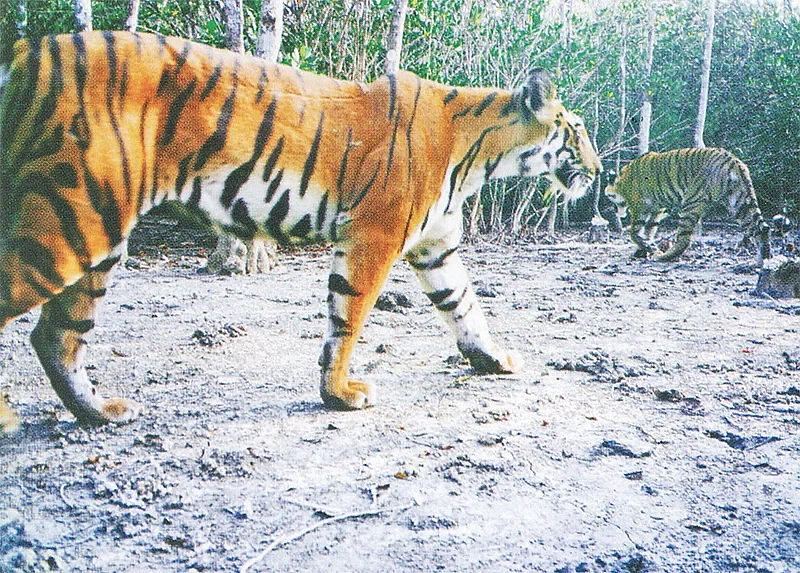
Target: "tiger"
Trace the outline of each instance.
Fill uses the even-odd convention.
[[[622,169],[617,179],[605,189],[605,194],[617,207],[617,214],[620,218],[630,214],[630,235],[637,247],[633,258],[652,258],[657,261],[674,261],[689,247],[692,232],[715,203],[724,203],[730,216],[738,222],[744,233],[743,246],[752,238],[756,239],[758,263],[761,267],[764,260],[770,258],[769,227],[761,212],[747,166],[730,152],[720,148],[689,148],[661,152],[650,152],[634,160]],[[655,239],[659,223],[670,217],[677,219],[677,233],[673,244],[662,253]]]
[[[89,380],[82,362],[110,273],[120,259],[122,246],[141,214],[166,201],[179,201],[244,240],[267,238],[280,244],[332,243],[332,259],[327,281],[328,326],[319,358],[321,399],[329,409],[360,409],[376,403],[372,384],[349,379],[349,361],[366,319],[394,262],[403,257],[416,272],[424,292],[455,335],[457,346],[476,374],[518,372],[523,362],[518,352],[505,350],[493,340],[458,252],[464,200],[489,180],[514,176],[546,176],[573,197],[584,193],[602,167],[581,118],[563,107],[549,73],[535,68],[518,89],[451,87],[402,71],[365,83],[338,80],[177,38],[139,33],[98,31],[18,41],[0,113],[0,330],[15,318],[40,305],[41,314],[29,340],[59,398],[80,424],[126,423],[141,414],[143,406],[124,397],[102,398]],[[0,406],[4,429],[16,423],[6,400]]]

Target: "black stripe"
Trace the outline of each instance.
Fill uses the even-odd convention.
[[[157,88],[156,95],[163,95],[167,90],[167,89],[171,75],[170,70],[166,69],[163,69],[161,74]]]
[[[96,272],[105,273],[110,272],[117,263],[121,260],[121,256],[115,255],[116,256],[109,257],[105,259],[90,269],[92,272]]]
[[[360,294],[347,280],[345,277],[337,273],[332,273],[329,275],[328,288],[330,292],[346,296],[359,296]]]
[[[388,77],[390,89],[390,98],[389,105],[388,118],[391,119],[395,112],[396,103],[397,95],[397,85],[396,78],[394,74],[388,74]]]
[[[320,115],[320,119],[318,125],[317,130],[304,166],[299,191],[299,196],[303,197],[306,191],[317,161],[318,154],[323,131],[324,111]]]
[[[184,41],[184,46],[177,58],[175,67],[174,74],[173,74],[176,79],[186,62],[191,48],[191,42]]]
[[[39,173],[33,173],[23,178],[19,184],[18,189],[22,196],[37,194],[44,198],[51,206],[53,214],[59,221],[61,232],[85,271],[89,268],[91,258],[83,235],[80,229],[78,217],[71,203],[65,199],[56,187],[55,181]]]
[[[498,95],[498,92],[492,92],[475,108],[474,112],[474,116],[477,117],[481,115],[491,104],[495,100]]]
[[[194,177],[192,184],[192,191],[188,200],[186,203],[187,207],[194,209],[199,209],[199,203],[201,199],[202,193],[202,182],[200,177]]]
[[[425,294],[434,305],[438,305],[440,304],[454,293],[454,289],[444,289]]]
[[[267,72],[267,66],[265,65],[261,67],[258,83],[258,89],[255,100],[255,104],[259,104],[263,97],[264,91],[268,77]]]
[[[86,151],[88,149],[90,141],[89,140],[90,136],[87,119],[82,109],[73,118],[69,131],[69,134],[75,139],[75,143],[81,151]]]
[[[371,178],[364,187],[361,192],[356,198],[351,205],[350,205],[344,210],[349,211],[355,209],[366,196],[370,190],[374,183],[380,170],[380,166],[377,166]]]
[[[206,85],[200,95],[200,100],[205,100],[210,94],[219,81],[223,68],[223,63],[220,61],[215,67]]]
[[[193,170],[198,171],[203,167],[211,156],[218,152],[224,147],[227,137],[228,130],[233,113],[234,106],[237,90],[236,72],[234,69],[232,86],[231,91],[219,111],[219,115],[214,133],[204,142],[197,154]]]
[[[83,292],[88,296],[93,299],[103,298],[107,293],[107,288],[102,287],[97,289],[88,289]]]
[[[485,179],[488,180],[491,175],[495,170],[499,164],[504,154],[502,151],[493,161],[491,158],[487,158],[485,165]]]
[[[456,98],[458,94],[458,89],[454,88],[444,97],[443,101],[444,105],[448,105],[451,102]]]
[[[107,181],[102,188],[98,182],[91,173],[84,159],[82,164],[84,184],[92,207],[100,216],[102,223],[110,244],[113,248],[122,241],[120,215],[113,191]]]
[[[58,188],[76,188],[78,185],[77,173],[72,165],[66,162],[59,162],[51,168],[50,175]]]
[[[454,120],[463,117],[469,114],[473,107],[474,106],[470,105],[463,109],[462,111],[458,112],[452,116],[453,121]]]
[[[271,210],[269,215],[265,223],[265,227],[267,231],[274,239],[280,243],[286,243],[286,237],[281,228],[283,222],[289,211],[289,204],[290,190],[287,189]]]
[[[266,203],[270,202],[274,196],[281,183],[284,171],[285,170],[281,169],[273,180],[268,185],[264,201]]]
[[[46,280],[57,289],[63,288],[63,278],[56,272],[55,263],[55,259],[50,250],[33,238],[29,237],[16,237],[8,240],[8,247],[17,251],[19,257],[23,264],[35,270],[40,276]],[[31,283],[31,277],[28,277],[26,282]],[[51,297],[53,293],[51,289],[49,294]]]
[[[270,180],[272,172],[282,152],[284,144],[284,137],[281,136],[267,159],[262,176],[262,180],[266,182]]]
[[[176,179],[175,190],[178,195],[180,195],[185,185],[188,178],[189,163],[191,162],[193,156],[190,154],[185,157],[179,162],[179,166],[178,173]]]
[[[93,330],[95,326],[95,321],[90,319],[78,320],[72,319],[67,310],[63,308],[58,298],[54,298],[47,306],[48,312],[44,315],[49,323],[59,329],[77,332],[80,334],[85,334]]]
[[[115,46],[115,36],[109,32],[102,33],[106,43],[106,49],[109,67],[110,86],[106,86],[106,105],[111,125],[119,147],[121,164],[123,173],[123,182],[125,187],[126,193],[127,204],[130,205],[132,194],[130,168],[125,142],[122,136],[116,114],[113,108],[113,99],[114,91],[113,89],[116,84],[117,68],[117,62]]]
[[[25,84],[16,89],[13,80],[6,85],[7,93],[5,99],[7,107],[4,111],[3,136],[4,141],[13,141],[17,130],[24,123],[22,119],[27,111],[30,110],[36,91],[41,60],[39,45],[29,40],[20,40],[27,44],[28,52],[25,67]],[[14,106],[10,105],[13,101]]]
[[[446,259],[456,252],[456,247],[449,249],[433,259],[423,262],[416,260],[409,260],[410,265],[416,270],[433,270],[441,268],[445,265]]]
[[[289,232],[289,236],[300,238],[306,237],[312,229],[311,218],[310,214],[306,214],[295,224]]]
[[[33,149],[29,146],[26,147],[27,152],[25,155],[26,162],[32,162],[43,157],[47,157],[55,154],[59,152],[63,145],[63,125],[57,124],[52,133],[49,137],[44,137],[37,142]]]
[[[315,229],[320,232],[324,223],[327,212],[327,206],[329,193],[326,191],[323,195],[320,201],[317,211]]]
[[[352,335],[352,330],[345,319],[337,315],[329,315],[329,321],[333,327],[331,330],[331,337],[336,338],[340,338]]]
[[[120,83],[119,93],[119,97],[121,102],[125,101],[127,95],[127,91],[129,79],[129,61],[125,60],[123,64]]]
[[[264,114],[255,139],[254,146],[254,150],[250,160],[233,170],[226,179],[220,199],[221,204],[226,208],[230,208],[231,204],[241,188],[251,176],[257,161],[261,156],[268,141],[271,135],[278,100],[274,98]]]
[[[231,213],[232,220],[239,226],[236,230],[237,235],[248,240],[252,239],[258,229],[257,223],[250,217],[248,207],[243,199],[238,199],[233,206]]]
[[[58,100],[63,90],[63,73],[60,52],[60,48],[58,42],[54,36],[48,36],[47,40],[51,62],[51,66],[49,87],[48,91],[41,100],[39,110],[34,118],[33,129],[38,131],[44,128],[46,122],[54,115],[58,102]]]
[[[197,82],[197,78],[192,78],[188,85],[178,93],[176,97],[171,100],[164,129],[160,143],[161,146],[166,146],[171,143],[175,135],[179,119],[184,109],[195,89]]]
[[[458,298],[449,302],[437,304],[436,307],[439,311],[444,312],[453,312],[463,301],[468,291],[466,287]]]
[[[332,352],[331,347],[332,345],[330,341],[326,341],[319,359],[318,364],[322,370],[326,370],[330,367],[332,360]]]
[[[388,154],[386,168],[386,174],[384,180],[384,191],[387,188],[394,157],[394,153],[397,137],[399,126],[399,121],[400,117],[398,113],[395,119],[393,133]]]
[[[348,130],[346,146],[343,154],[336,186],[338,196],[341,197],[342,193],[342,189],[346,173],[349,153],[352,146],[352,126]]]

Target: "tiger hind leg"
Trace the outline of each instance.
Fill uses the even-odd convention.
[[[673,261],[683,254],[690,245],[692,235],[699,222],[700,218],[699,214],[693,213],[679,215],[677,235],[674,242],[669,249],[663,252],[656,252],[653,257],[654,261],[665,262]]]
[[[68,410],[82,423],[97,425],[113,422],[122,423],[131,421],[141,413],[142,407],[134,401],[123,398],[102,398],[90,381],[83,365],[87,343],[86,339],[94,329],[97,304],[105,296],[107,278],[114,265],[119,261],[119,256],[113,256],[91,269],[77,282],[65,289],[43,305],[40,318],[31,335],[31,342],[44,369],[53,387]]]
[[[507,352],[493,341],[486,321],[470,283],[469,276],[455,248],[458,242],[458,237],[454,236],[447,240],[424,243],[407,254],[406,258],[416,273],[426,295],[433,304],[456,337],[459,351],[469,362],[475,372],[479,374],[509,374],[519,371],[523,366],[523,361],[520,355],[513,351]]]

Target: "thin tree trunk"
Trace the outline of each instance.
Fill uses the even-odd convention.
[[[77,32],[92,31],[92,13],[91,0],[75,0],[74,10]]]
[[[128,8],[127,12],[128,14],[125,25],[125,30],[130,32],[134,32],[137,30],[140,4],[140,0],[128,0],[127,4]]]
[[[642,106],[640,112],[640,120],[638,154],[640,156],[645,154],[649,151],[650,131],[651,127],[652,107],[650,96],[650,78],[652,70],[653,58],[656,35],[655,25],[656,21],[656,11],[654,3],[650,3],[648,11],[648,39],[644,72],[642,95]]]
[[[408,0],[395,0],[392,19],[387,38],[386,66],[385,71],[386,74],[396,74],[400,68],[401,53],[403,42],[403,38],[404,26],[408,4]]]
[[[694,135],[694,143],[696,148],[704,148],[705,144],[703,138],[709,92],[711,59],[712,55],[713,39],[715,15],[715,0],[707,0],[706,27],[706,33],[704,43],[704,51],[701,69],[701,84],[696,127]]]
[[[617,149],[615,170],[618,174],[620,169],[623,141],[627,119],[626,111],[627,99],[627,90],[626,86],[627,80],[627,64],[626,60],[627,42],[627,27],[624,21],[621,25],[621,43],[619,59],[620,77],[620,117],[619,124],[616,136]]]
[[[263,0],[260,13],[260,20],[259,33],[256,46],[255,55],[273,63],[278,62],[282,40],[283,28],[283,13],[284,7],[283,0]]]
[[[242,0],[222,0],[223,12],[223,16],[225,21],[226,35],[226,45],[228,49],[240,53],[244,53],[243,34],[243,13]]]

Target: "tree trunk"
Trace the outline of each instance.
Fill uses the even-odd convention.
[[[616,136],[617,151],[615,168],[617,174],[620,171],[621,157],[623,145],[623,141],[627,119],[626,111],[627,99],[627,91],[626,87],[627,77],[627,65],[626,61],[627,41],[627,27],[625,21],[621,25],[621,42],[619,59],[620,79],[620,117],[619,124]]]
[[[263,0],[260,13],[260,20],[259,33],[256,46],[255,55],[273,63],[278,62],[282,40],[283,28],[283,13],[284,7],[283,0]]]
[[[92,15],[91,0],[75,0],[74,10],[77,32],[92,31]]]
[[[654,49],[656,37],[655,22],[656,24],[656,10],[654,4],[650,2],[648,12],[648,39],[644,72],[642,92],[642,106],[640,112],[640,120],[638,154],[640,156],[645,154],[649,151],[650,131],[651,127],[652,107],[650,96],[650,79],[652,68]]]
[[[395,0],[392,19],[387,39],[386,65],[385,74],[396,74],[400,68],[400,64],[404,26],[408,4],[408,0]]]
[[[694,145],[698,148],[704,148],[705,144],[703,138],[707,107],[708,101],[713,40],[715,13],[715,0],[707,0],[706,27],[706,33],[704,43],[704,50],[701,71],[701,84],[696,127],[694,135]]]
[[[225,21],[226,35],[226,45],[228,49],[240,53],[244,53],[243,34],[243,11],[242,0],[222,0],[223,12],[223,16]]]
[[[138,19],[140,4],[140,0],[128,0],[128,10],[127,12],[128,14],[125,25],[125,30],[131,32],[135,32],[138,26]]]

